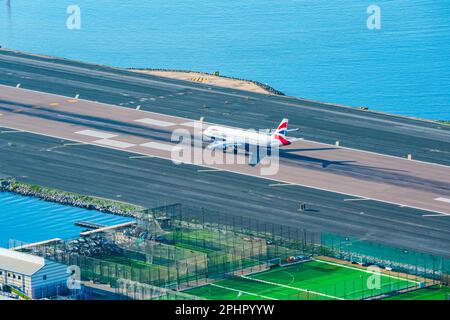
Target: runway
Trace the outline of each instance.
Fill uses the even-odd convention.
[[[254,167],[247,165],[248,157],[242,154],[224,154],[220,151],[210,154],[200,145],[187,151],[178,158],[173,158],[182,152],[174,152],[177,145],[172,138],[172,133],[181,130],[194,135],[195,125],[192,119],[175,117],[87,101],[4,86],[0,86],[0,126],[36,133],[73,141],[124,150],[141,155],[177,160],[210,168],[275,180],[274,187],[288,188],[293,184],[345,194],[349,196],[376,200],[450,215],[450,167],[413,161],[337,147],[311,141],[298,141],[288,147],[281,149],[279,163],[275,157],[272,163],[268,163],[269,157],[262,160],[260,164]],[[201,132],[208,124],[204,124],[198,130],[196,138],[201,140]]]
[[[333,232],[342,235],[353,236],[411,250],[417,250],[450,257],[450,220],[448,216],[437,215],[428,216],[428,212],[370,200],[358,201],[346,201],[352,197],[294,185],[286,187],[282,186],[271,186],[274,182],[269,180],[222,171],[203,171],[203,167],[191,165],[173,165],[169,160],[140,156],[133,153],[48,137],[4,128],[0,128],[0,177],[14,177],[18,180],[82,194],[86,194],[125,201],[146,207],[152,207],[179,202],[188,205],[256,219],[267,222],[303,228],[309,230]],[[307,211],[298,212],[299,201],[307,203]]]
[[[9,86],[0,89],[0,176],[79,193],[118,199],[147,207],[179,202],[232,214],[319,231],[326,231],[450,257],[449,175],[450,153],[450,128],[433,123],[405,119],[291,98],[253,94],[149,76],[135,75],[127,71],[65,60],[45,58],[0,50],[0,82]],[[170,159],[173,151],[172,132],[178,128],[192,134],[193,120],[204,116],[207,122],[245,128],[270,128],[276,126],[282,117],[290,117],[290,127],[301,127],[300,135],[305,139],[280,152],[279,171],[274,175],[263,175],[261,171],[267,164],[250,167],[246,164],[183,164],[175,165]],[[21,88],[57,93],[59,96],[25,90]],[[300,201],[306,203],[308,210],[298,211]],[[407,153],[413,153],[414,161],[403,159]],[[344,148],[334,146],[337,139]],[[352,150],[345,146],[369,151]]]
[[[289,118],[291,126],[300,128],[299,134],[306,139],[324,143],[333,144],[338,140],[342,146],[397,156],[405,158],[410,152],[414,159],[442,164],[450,165],[450,126],[350,108],[300,98],[271,96],[229,89],[135,73],[127,70],[63,59],[45,57],[0,49],[0,83],[14,87],[19,84],[23,88],[63,95],[107,103],[134,109],[138,107],[142,110],[192,119],[198,119],[203,116],[209,122],[245,128],[268,128],[283,117]]]

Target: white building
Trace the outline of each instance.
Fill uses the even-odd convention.
[[[49,297],[67,292],[67,280],[69,276],[67,272],[67,266],[36,256],[6,249],[0,247],[0,289],[8,287],[12,287],[19,290],[27,296],[35,299],[39,299]]]

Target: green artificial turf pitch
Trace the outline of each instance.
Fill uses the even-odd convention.
[[[412,291],[402,294],[389,297],[384,300],[446,300],[448,295],[450,295],[450,287],[441,287],[438,285],[420,289]]]
[[[374,274],[364,269],[320,260],[306,262],[283,267],[278,267],[271,270],[246,276],[242,276],[218,281],[208,285],[191,289],[184,292],[201,297],[216,300],[265,300],[269,299],[292,300],[298,300],[361,299],[410,287],[418,286],[418,282],[410,279],[401,278],[396,275],[380,274],[380,281],[381,285],[377,288],[368,288],[368,280],[373,279]]]

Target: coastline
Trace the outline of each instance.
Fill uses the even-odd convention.
[[[92,196],[87,196],[60,190],[19,182],[13,179],[0,179],[0,192],[8,192],[19,195],[37,198],[44,201],[57,203],[63,205],[81,208],[89,210],[95,210],[104,213],[135,218],[139,212],[140,212],[146,208],[131,204]]]
[[[213,74],[205,72],[200,72],[185,70],[162,69],[148,68],[135,68],[131,67],[127,68],[111,66],[93,62],[65,58],[36,53],[32,53],[24,51],[0,47],[1,50],[22,54],[30,55],[40,59],[66,61],[71,61],[93,66],[125,70],[143,74],[156,75],[156,73],[164,73],[166,76],[158,75],[166,78],[183,80],[197,83],[199,83],[188,79],[182,79],[170,76],[169,75],[170,72],[181,73],[183,78],[190,75],[191,79],[193,74],[215,76],[224,79],[252,83],[265,90],[265,94],[269,94],[288,97],[336,107],[358,110],[362,112],[369,112],[381,114],[388,116],[432,123],[443,125],[450,125],[450,119],[441,119],[439,120],[423,118],[394,113],[385,112],[380,110],[363,107],[344,105],[330,102],[326,102],[297,96],[288,96],[278,90],[260,82],[252,80],[242,79],[221,75],[217,76]],[[216,84],[210,84],[219,87],[222,85]],[[233,88],[243,90],[243,89],[235,87]]]
[[[227,88],[236,89],[250,92],[285,96],[285,94],[266,84],[257,81],[227,76],[220,75],[218,71],[213,73],[185,70],[159,69],[145,68],[128,68],[128,70],[135,72],[140,73],[164,77],[167,78],[187,81],[212,85]]]

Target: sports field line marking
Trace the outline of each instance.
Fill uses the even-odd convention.
[[[272,285],[286,288],[299,291],[315,294],[321,296],[327,297],[333,299],[342,300],[346,300],[343,298],[337,297],[330,295],[322,293],[296,287],[294,287],[287,285],[276,283],[260,279],[253,278],[242,275],[240,276],[242,278],[259,282]]]
[[[375,272],[350,266],[345,265],[331,262],[323,260],[313,258],[312,260],[318,262],[327,264],[341,267],[349,269],[355,270],[366,273],[375,274]],[[400,277],[395,276],[387,274],[380,272],[380,275],[386,277],[393,278],[398,280],[402,280],[415,283],[416,284],[420,284],[420,281],[417,281]]]
[[[278,299],[261,295],[244,291],[219,285],[212,283],[209,285],[213,286],[228,290],[236,292],[242,293],[259,297],[264,298],[270,300],[278,300]]]

